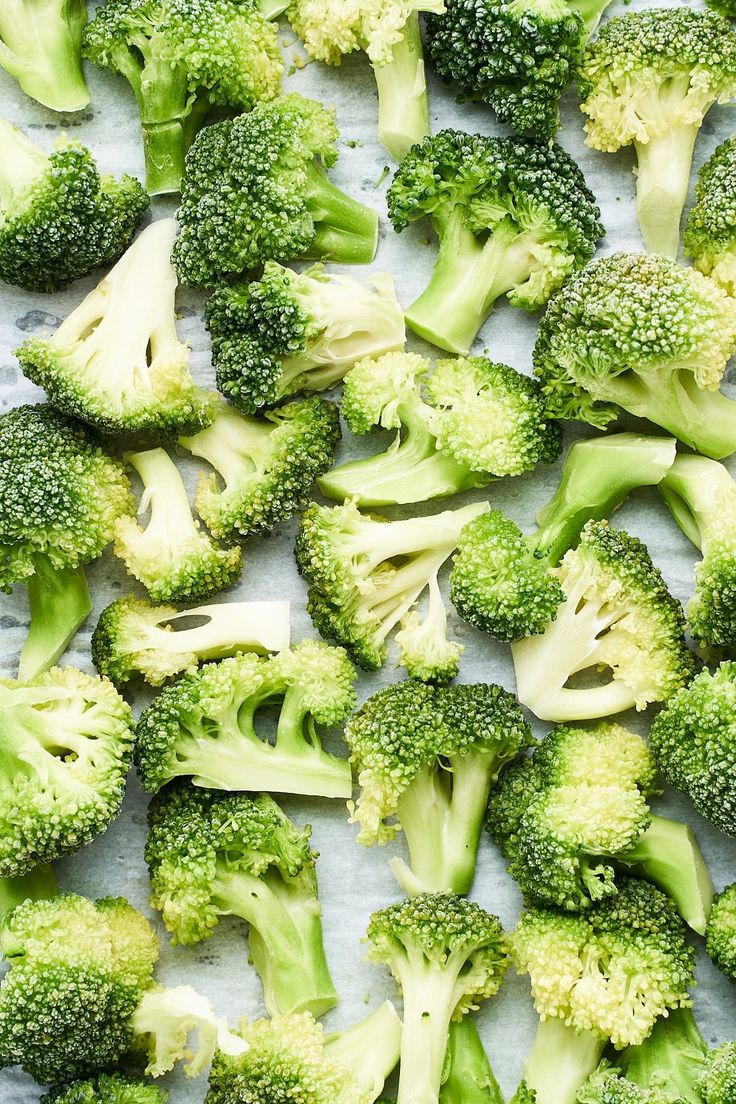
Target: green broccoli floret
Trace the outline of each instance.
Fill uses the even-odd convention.
[[[490,788],[503,766],[532,741],[531,732],[514,697],[497,685],[480,684],[435,688],[412,680],[388,686],[369,698],[347,724],[345,733],[361,794],[355,806],[350,806],[352,821],[360,825],[358,841],[365,846],[388,843],[403,831],[411,862],[393,858],[390,865],[404,892],[445,891],[467,894],[473,883],[477,853]]]
[[[148,206],[148,197],[136,179],[126,175],[117,180],[112,176],[100,174],[92,154],[82,145],[62,138],[48,156],[10,123],[0,119],[0,279],[34,292],[55,291],[99,266],[113,264],[127,248]]]
[[[675,259],[680,235],[680,221],[688,190],[694,145],[704,117],[713,103],[726,103],[736,97],[736,34],[726,20],[714,13],[681,7],[675,9],[653,8],[616,17],[605,24],[584,55],[579,81],[581,109],[586,116],[587,145],[607,153],[633,144],[637,161],[637,212],[646,249]]]
[[[505,770],[491,795],[488,811],[488,828],[511,862],[509,869],[527,900],[576,912],[618,892],[618,870],[628,870],[656,884],[672,899],[689,926],[703,935],[714,893],[707,867],[691,829],[686,824],[651,814],[648,799],[656,793],[657,775],[653,758],[643,739],[617,724],[603,723],[589,729],[558,727],[546,736],[531,759],[522,759]]]
[[[717,459],[736,451],[736,404],[717,391],[726,365],[736,348],[736,302],[704,275],[660,255],[618,253],[599,259],[571,277],[561,292],[552,299],[542,319],[534,351],[535,371],[545,391],[548,417],[581,420],[602,429],[624,410],[663,427],[695,450]]]
[[[270,104],[260,103],[250,113],[216,123],[199,133],[187,155],[178,217],[182,232],[174,245],[173,258],[181,282],[194,286],[208,286],[223,281],[232,282],[268,260],[285,261],[298,257],[353,264],[371,262],[376,252],[378,225],[377,215],[330,182],[325,173],[336,162],[338,132],[333,111],[297,94],[289,94]]]
[[[169,259],[175,232],[174,219],[160,219],[148,227],[94,290],[76,307],[51,337],[31,337],[15,352],[28,379],[44,388],[52,405],[109,434],[139,433],[147,436],[168,437],[197,432],[213,420],[213,397],[196,386],[189,372],[189,348],[177,338],[175,323],[176,277]]]
[[[644,1042],[660,1016],[667,1016],[669,1011],[692,1004],[687,991],[694,983],[694,952],[686,940],[685,927],[672,902],[650,883],[624,878],[617,896],[607,898],[577,917],[554,909],[527,908],[510,938],[511,952],[517,970],[530,976],[532,995],[541,1020],[533,1046],[524,1066],[523,1081],[515,1100],[551,1104],[574,1104],[581,1085],[596,1069],[608,1040],[618,1050]]]
[[[736,663],[724,662],[713,673],[703,669],[686,688],[680,689],[655,718],[650,731],[650,744],[658,766],[666,781],[674,788],[687,794],[698,812],[723,832],[736,837]]]
[[[404,1007],[398,1097],[398,1104],[438,1099],[451,1020],[458,1021],[498,991],[509,963],[507,942],[499,920],[474,903],[453,894],[423,893],[372,913],[367,930],[370,960],[388,965],[402,994]]]
[[[261,100],[272,100],[279,94],[283,65],[276,26],[267,21],[286,6],[259,0],[106,0],[97,9],[84,34],[83,57],[99,66],[111,69],[127,79],[135,96],[141,120],[148,192],[152,194],[179,192],[186,152],[210,107],[249,109]]]
[[[706,1061],[706,1068],[697,1085],[697,1089],[702,1099],[705,1104],[732,1104],[736,1096],[736,1042],[726,1042],[708,1053]]]
[[[77,112],[88,105],[90,98],[82,70],[81,47],[84,29],[88,17],[86,0],[4,0],[0,7],[0,66],[13,76],[26,94],[54,111]]]
[[[429,286],[404,314],[408,324],[416,333],[443,349],[466,355],[496,300],[505,294],[513,305],[531,311],[541,308],[572,271],[584,264],[593,256],[596,242],[603,234],[598,208],[578,166],[557,144],[531,140],[492,138],[445,129],[412,149],[399,165],[387,195],[389,217],[398,234],[409,224],[429,216],[440,244]]]
[[[204,661],[225,658],[243,651],[276,652],[288,648],[290,641],[290,605],[288,601],[254,602],[231,602],[178,611],[172,606],[155,606],[143,599],[127,596],[115,600],[103,610],[92,636],[91,647],[93,661],[99,673],[110,679],[118,689],[140,676],[151,686],[160,686],[169,678]]]
[[[539,384],[504,364],[493,363],[482,357],[440,361],[428,379],[429,362],[417,354],[398,351],[359,361],[344,380],[343,413],[350,429],[360,435],[377,426],[398,431],[395,439],[382,453],[338,466],[317,480],[324,495],[342,501],[349,498],[362,506],[417,502],[450,494],[469,488],[488,485],[494,478],[524,473],[541,461],[553,461],[560,454],[561,436],[558,424],[546,420]]]
[[[356,704],[354,685],[356,674],[343,649],[306,639],[291,649],[265,659],[248,652],[189,672],[163,690],[145,710],[138,723],[135,759],[143,787],[154,793],[173,778],[191,776],[195,785],[221,790],[266,791],[346,798],[353,792],[349,761],[332,756],[321,747],[319,727],[335,727],[343,723]],[[263,716],[261,710],[276,707],[279,712],[274,741],[262,734]]]
[[[439,1097],[439,1104],[504,1104],[504,1098],[496,1079],[474,1022],[470,1017],[464,1017],[461,1021],[451,1023]]]
[[[99,556],[113,537],[115,520],[133,510],[134,503],[122,465],[104,452],[95,434],[46,406],[21,406],[0,416],[0,589],[8,591],[16,583],[27,583],[32,621],[20,658],[19,677],[28,680],[54,664],[92,608],[83,566]]]
[[[131,1076],[120,1073],[103,1074],[90,1080],[78,1081],[59,1089],[52,1090],[42,1097],[42,1103],[55,1104],[166,1104],[169,1093],[135,1076]]]
[[[159,953],[158,941],[148,921],[123,898],[107,898],[94,902],[72,893],[47,900],[27,901],[15,908],[0,930],[0,949],[10,965],[0,984],[0,1066],[20,1066],[41,1084],[64,1083],[116,1068],[123,1061],[145,1066],[148,1074],[155,1077],[171,1070],[177,1062],[189,1059],[184,1072],[196,1077],[211,1059],[217,1046],[233,1055],[242,1052],[244,1041],[228,1032],[223,1022],[215,1017],[210,1003],[187,985],[166,990],[154,983],[152,972]],[[195,1031],[199,1036],[194,1050],[188,1049],[188,1039]]]
[[[139,515],[150,511],[147,525],[143,529],[135,517],[122,517],[115,524],[115,553],[125,564],[129,572],[145,586],[154,602],[187,602],[210,597],[236,582],[242,568],[242,555],[240,547],[221,548],[204,532],[192,515],[186,489],[176,465],[163,448],[126,454],[127,463],[138,473],[143,485]]]
[[[736,883],[728,886],[714,898],[713,905],[706,933],[706,949],[713,962],[732,982],[736,983]]]
[[[539,633],[555,618],[565,595],[553,570],[567,550],[575,546],[585,522],[608,519],[634,488],[658,484],[675,460],[675,440],[624,433],[575,442],[569,449],[556,493],[537,515],[538,530],[525,536],[514,522],[495,509],[469,523],[462,532],[450,579],[450,596],[458,612],[466,621],[504,642]]]
[[[336,385],[359,358],[403,348],[405,340],[404,318],[396,297],[393,279],[389,274],[374,274],[366,285],[349,276],[328,273],[318,264],[300,274],[267,260],[261,279],[248,284],[222,285],[208,298],[205,308],[219,390],[243,413],[253,414],[262,406],[275,404],[299,392],[323,391]]]
[[[393,521],[361,514],[353,501],[330,508],[314,504],[303,514],[296,544],[297,566],[309,584],[307,608],[319,633],[344,645],[359,664],[367,670],[377,670],[386,659],[389,633],[401,626],[395,638],[401,661],[411,676],[430,681],[448,681],[456,675],[463,646],[448,640],[445,608],[437,579],[441,567],[454,551],[464,525],[488,509],[487,504],[479,503],[429,516]],[[417,606],[426,590],[428,602],[424,616],[420,616]]]
[[[687,255],[693,258],[696,268],[710,277],[732,297],[736,295],[736,179],[736,138],[732,137],[721,144],[700,170],[696,186],[696,202],[690,212],[684,234],[684,245]]]
[[[561,722],[606,717],[633,707],[641,710],[653,702],[666,701],[691,679],[698,665],[684,642],[685,618],[679,602],[670,594],[658,568],[654,566],[643,542],[602,522],[590,522],[583,529],[578,547],[567,552],[554,574],[565,599],[541,634],[518,640],[511,645],[519,700],[542,719]]]

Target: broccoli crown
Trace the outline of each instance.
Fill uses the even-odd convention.
[[[461,93],[461,99],[481,100],[491,106],[501,121],[520,133],[530,133],[541,138],[552,138],[560,125],[558,99],[576,73],[581,58],[586,36],[583,18],[562,0],[543,2],[539,0],[448,0],[443,14],[431,16],[427,21],[429,54],[439,75],[447,82],[455,82]]]
[[[530,976],[535,1007],[543,1019],[558,1019],[577,1030],[592,1032],[611,1041],[617,1049],[640,1044],[648,1036],[657,1018],[672,1009],[689,1006],[688,988],[694,983],[694,954],[685,937],[685,927],[670,899],[654,886],[635,879],[621,879],[619,895],[605,899],[583,914],[575,916],[551,909],[529,908],[523,912],[517,927],[510,937],[512,955],[517,969]]]
[[[51,1090],[41,1099],[52,1104],[166,1104],[169,1093],[139,1078],[118,1073],[102,1074],[90,1080],[76,1081],[67,1086]]]
[[[726,1042],[709,1052],[706,1057],[706,1068],[697,1085],[697,1089],[705,1104],[731,1104],[736,1097],[736,1042]]]
[[[293,28],[302,39],[311,57],[332,65],[340,65],[343,55],[358,51],[366,52],[372,63],[379,67],[392,61],[394,47],[401,42],[407,22],[414,12],[438,10],[437,0],[370,0],[348,5],[339,0],[292,0],[288,10],[288,16]]]
[[[113,536],[115,519],[134,510],[130,486],[121,464],[106,454],[93,433],[47,406],[23,406],[11,410],[0,417],[0,588],[5,589],[35,573],[34,556],[45,555],[55,568],[75,567],[88,562],[100,555]]]
[[[660,770],[669,784],[689,795],[696,809],[720,830],[736,837],[736,759],[734,735],[736,728],[736,663],[724,662],[713,673],[704,669],[685,687],[677,692],[655,718],[650,731],[650,745]]]
[[[715,964],[730,980],[736,983],[736,883],[727,887],[714,898],[711,913],[706,931],[706,950]]]
[[[732,296],[736,288],[736,160],[736,138],[731,137],[719,145],[711,157],[700,170],[696,186],[696,201],[690,212],[684,235],[684,244],[687,255],[693,258],[698,269],[715,280],[727,292]]]

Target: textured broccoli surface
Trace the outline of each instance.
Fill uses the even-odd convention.
[[[25,93],[55,111],[76,112],[86,107],[90,99],[82,70],[81,47],[84,28],[88,17],[86,0],[45,0],[41,4],[35,0],[4,0],[0,10],[0,66],[13,76]]]
[[[732,982],[736,983],[736,883],[728,886],[714,898],[713,905],[706,934],[706,951],[715,964]]]
[[[504,1098],[496,1079],[474,1022],[470,1017],[464,1017],[461,1021],[451,1023],[439,1097],[439,1104],[503,1104]]]
[[[343,650],[309,640],[267,659],[247,653],[188,672],[165,689],[146,707],[138,723],[135,759],[143,786],[152,793],[176,777],[192,777],[194,784],[213,789],[295,793],[348,798],[353,790],[349,763],[327,753],[320,744],[320,728],[340,726],[355,706],[355,672]],[[263,710],[276,706],[279,714],[273,743],[263,731]]]
[[[325,173],[336,162],[338,133],[333,113],[319,103],[291,93],[274,102],[258,104],[250,113],[216,123],[199,133],[187,155],[178,219],[182,229],[172,255],[181,282],[195,286],[210,286],[221,281],[231,282],[267,260],[286,261],[298,256],[353,264],[371,262],[377,245],[377,215],[331,183]]]
[[[138,1077],[117,1073],[103,1074],[89,1080],[78,1081],[59,1089],[53,1089],[41,1099],[49,1104],[166,1104],[168,1093]]]
[[[437,259],[429,285],[405,313],[407,323],[416,333],[444,349],[466,355],[496,300],[505,295],[513,305],[532,311],[541,308],[569,274],[592,258],[597,240],[603,235],[598,208],[578,166],[558,144],[532,140],[492,138],[445,129],[414,147],[399,165],[387,195],[389,217],[398,233],[410,223],[429,217],[439,242]]]
[[[619,253],[599,259],[571,277],[564,289],[551,302],[542,319],[534,352],[535,370],[543,385],[549,417],[581,420],[602,429],[624,410],[661,426],[694,449],[717,459],[736,450],[736,405],[717,391],[726,365],[736,348],[736,303],[704,275],[660,255]]]
[[[684,234],[685,251],[700,271],[709,276],[731,296],[736,295],[736,180],[736,139],[732,137],[721,144],[700,170],[696,186],[696,202],[690,212]]]

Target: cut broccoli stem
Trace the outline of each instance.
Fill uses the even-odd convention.
[[[493,1072],[473,1019],[467,1015],[462,1021],[451,1024],[445,1061],[445,1074],[439,1097],[439,1104],[504,1104],[504,1099]]]
[[[680,221],[687,197],[695,142],[700,128],[700,123],[668,129],[663,135],[650,138],[648,142],[634,142],[637,158],[637,214],[644,242],[648,250],[675,259],[678,252],[680,237]]]
[[[532,1048],[524,1065],[523,1076],[525,1085],[536,1094],[536,1104],[575,1104],[578,1091],[583,1083],[594,1071],[600,1062],[607,1041],[592,1032],[583,1031],[579,1032],[563,1023],[561,1019],[554,1018],[540,1021]]]
[[[378,95],[378,135],[382,145],[399,162],[414,144],[420,142],[429,132],[429,110],[423,52],[418,12],[413,11],[404,27],[401,40],[394,45],[390,61],[373,66]]]
[[[159,448],[125,455],[125,459],[136,471],[142,480],[144,487],[139,509],[139,515],[150,509],[150,515],[145,530],[146,537],[165,548],[171,546],[172,540],[183,543],[198,536],[199,531],[193,517],[186,489],[177,467],[164,449]]]
[[[0,923],[19,905],[28,900],[41,900],[56,897],[60,891],[52,867],[47,864],[34,867],[29,873],[22,876],[11,878],[0,878]],[[9,957],[8,950],[5,948],[5,956]]]
[[[647,1039],[640,1045],[626,1048],[616,1060],[626,1080],[669,1100],[676,1100],[690,1104],[703,1104],[704,1097],[698,1089],[698,1082],[705,1069],[708,1049],[690,1008],[676,1008],[666,1017],[658,1019]]]
[[[29,630],[21,652],[18,673],[19,681],[27,681],[46,671],[56,663],[93,608],[84,567],[57,569],[53,567],[46,556],[40,555],[34,558],[36,571],[27,581],[31,617]]]
[[[303,752],[297,765],[293,754],[283,754],[254,737],[250,745],[243,746],[246,738],[227,745],[218,738],[217,745],[217,761],[213,762],[213,752],[204,748],[188,752],[183,777],[194,773],[193,784],[204,788],[221,789],[231,791],[257,791],[304,794],[329,798],[348,799],[352,793],[352,779],[349,763],[313,749]]]
[[[360,1090],[360,1099],[378,1099],[386,1080],[399,1061],[401,1045],[402,1024],[391,1002],[387,1000],[368,1016],[347,1030],[325,1036],[325,1056],[331,1061],[338,1062],[352,1072]]]
[[[0,7],[0,65],[15,77],[24,92],[53,111],[74,112],[83,109],[91,100],[83,74],[81,58],[81,38],[87,15],[85,0],[71,0],[65,3],[28,4],[25,0],[4,0]]]
[[[685,535],[697,548],[701,549],[701,534],[703,530],[711,527],[717,519],[720,506],[719,500],[721,492],[730,495],[733,489],[733,479],[724,467],[702,457],[681,454],[660,488],[667,505],[677,523]]]
[[[4,218],[9,219],[24,208],[29,190],[49,167],[48,158],[23,132],[5,120],[0,118],[0,205]]]
[[[289,6],[290,0],[261,0],[261,3],[258,5],[261,13],[265,19],[271,21],[275,20],[286,11]]]
[[[166,652],[178,654],[195,653],[199,661],[222,659],[241,651],[278,652],[289,647],[289,601],[269,602],[238,602],[201,606],[165,617],[161,624],[143,627],[135,640],[135,651],[160,649]],[[177,629],[177,622],[193,619],[203,622],[192,627]],[[168,631],[163,627],[164,623],[172,626],[174,631]]]
[[[242,1038],[228,1031],[225,1022],[214,1015],[210,1002],[189,986],[183,985],[170,988],[152,986],[144,991],[131,1020],[133,1032],[145,1046],[149,1059],[145,1073],[152,1077],[157,1077],[169,1072],[182,1057],[188,1056],[189,1061],[183,1068],[188,1077],[196,1077],[207,1067],[218,1049],[225,1054],[236,1056],[245,1052],[247,1045]],[[196,1033],[196,1044],[189,1049],[186,1045],[188,1037]]]
[[[416,957],[411,959],[412,984],[403,988],[404,1011],[398,1095],[398,1104],[426,1104],[437,1099],[436,1086],[441,1083],[449,1026],[453,1008],[453,993],[456,983],[455,969],[439,970]]]
[[[375,255],[378,237],[378,218],[375,212],[351,197],[330,181],[318,165],[313,162],[306,167],[307,183],[305,190],[307,208],[315,224],[315,235],[309,248],[302,256],[305,258],[349,264],[371,263]]]

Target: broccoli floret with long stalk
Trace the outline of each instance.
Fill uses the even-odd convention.
[[[31,337],[16,352],[25,376],[44,388],[52,405],[106,433],[169,437],[196,432],[211,423],[214,413],[212,396],[196,386],[189,371],[189,348],[177,339],[175,323],[176,277],[169,258],[176,231],[174,219],[161,219],[147,228],[94,290],[76,307],[51,337]]]
[[[118,180],[110,175],[101,175],[90,150],[63,137],[48,156],[19,130],[0,118],[0,279],[33,292],[55,291],[97,267],[114,263],[128,246],[147,209],[148,197],[138,181],[125,174]]]
[[[14,909],[0,931],[0,949],[10,965],[0,984],[0,1066],[19,1066],[41,1084],[63,1084],[126,1064],[145,1067],[148,1074],[156,1077],[171,1070],[177,1062],[189,1059],[184,1072],[194,1077],[204,1069],[217,1048],[236,1055],[246,1046],[214,1013],[210,1003],[188,985],[168,989],[155,985],[153,971],[159,952],[157,937],[148,921],[123,898],[106,898],[95,902],[74,894],[65,894],[46,900],[28,900]],[[187,1045],[195,1032],[198,1037],[193,1049]]]
[[[736,138],[732,137],[723,142],[699,171],[696,187],[696,201],[690,212],[684,234],[684,246],[686,254],[693,259],[696,268],[710,277],[732,297],[736,294],[736,183]]]
[[[410,894],[430,891],[468,893],[473,883],[478,849],[490,788],[504,765],[531,742],[531,731],[512,695],[497,685],[476,684],[437,688],[410,680],[387,687],[367,699],[346,726],[345,735],[360,790],[357,804],[350,805],[351,819],[359,825],[358,842],[366,846],[388,843],[403,832],[411,861],[395,858],[389,863],[403,890]]]
[[[450,1023],[447,1049],[438,1104],[503,1104],[504,1098],[496,1079],[474,1022],[470,1017],[464,1017],[461,1021]]]
[[[272,100],[279,94],[283,65],[276,26],[268,20],[286,6],[258,0],[106,0],[97,9],[84,34],[83,53],[87,60],[125,76],[135,96],[141,121],[148,192],[152,194],[179,192],[184,168],[185,153],[211,106],[249,110],[256,102]]]
[[[142,785],[152,793],[177,777],[192,777],[193,784],[212,789],[292,793],[348,799],[353,789],[349,762],[329,754],[321,745],[320,728],[340,726],[355,707],[355,672],[343,649],[308,640],[266,659],[248,652],[189,672],[162,691],[144,711],[138,723],[135,759]],[[264,729],[263,710],[278,709],[275,738],[271,741]]]
[[[411,676],[432,681],[447,681],[456,675],[463,646],[448,640],[445,608],[437,583],[438,572],[456,548],[463,526],[488,509],[487,504],[479,503],[429,516],[393,521],[361,515],[354,502],[330,508],[313,504],[302,516],[296,544],[296,564],[308,583],[308,611],[321,634],[344,645],[360,665],[369,671],[379,668],[387,657],[389,633],[399,628],[395,638],[403,664]],[[426,612],[421,617],[417,606],[425,592],[429,592]]]
[[[724,975],[736,984],[736,883],[728,886],[715,897],[706,933],[706,949],[711,959]]]
[[[498,991],[509,963],[507,942],[499,920],[474,903],[453,894],[424,893],[374,912],[368,924],[369,959],[389,967],[403,997],[403,1027],[397,1104],[438,1100],[451,1021],[458,1021]]]
[[[201,475],[195,501],[197,511],[215,537],[227,541],[237,541],[250,534],[267,532],[306,506],[314,480],[330,466],[341,435],[337,406],[327,400],[314,396],[264,412],[262,417],[243,416],[223,402],[217,406],[213,424],[193,436],[181,437],[179,443],[192,454],[205,460],[215,471]]]
[[[617,896],[606,898],[583,914],[577,916],[553,909],[526,908],[515,931],[510,936],[511,952],[517,971],[529,974],[533,999],[541,1019],[531,1052],[524,1066],[523,1081],[515,1100],[535,1100],[539,1104],[574,1104],[581,1085],[596,1069],[609,1040],[617,1050],[643,1043],[660,1017],[692,1003],[687,990],[694,984],[694,954],[686,938],[686,929],[672,902],[653,885],[634,879],[624,879]]]
[[[648,799],[656,793],[657,773],[653,758],[643,739],[619,725],[604,722],[590,729],[558,726],[536,748],[533,759],[523,758],[505,770],[492,792],[488,808],[488,828],[511,862],[509,869],[528,901],[576,912],[618,892],[618,874],[622,869],[653,882],[673,900],[688,925],[703,935],[714,893],[707,867],[691,829],[685,824],[652,814]]]
[[[579,79],[581,109],[586,116],[587,145],[610,154],[627,145],[634,146],[637,163],[637,212],[646,249],[673,258],[677,255],[680,233],[680,221],[688,190],[694,145],[704,117],[712,104],[729,102],[736,97],[736,33],[725,19],[715,13],[682,7],[675,9],[654,8],[612,18],[585,51]]]
[[[153,888],[152,905],[159,910],[175,944],[195,944],[211,936],[222,915],[235,915],[249,924],[249,956],[262,980],[266,1008],[271,1015],[307,1011],[320,1017],[337,1003],[337,995],[331,979],[324,949],[315,865],[317,854],[309,846],[310,828],[298,829],[268,795],[224,794],[192,787],[186,780],[159,791],[149,807],[149,827],[145,853]]]
[[[545,392],[548,417],[578,419],[602,429],[625,411],[659,425],[695,450],[717,459],[736,451],[736,404],[718,390],[727,363],[736,349],[736,303],[710,279],[661,255],[637,253],[618,253],[596,260],[569,279],[563,291],[552,299],[542,319],[534,351],[534,367]]]
[[[417,354],[398,351],[359,361],[345,379],[342,411],[350,429],[359,435],[377,427],[397,430],[397,436],[384,452],[338,466],[317,480],[322,493],[340,501],[350,499],[363,506],[417,502],[488,484],[495,478],[530,471],[538,462],[556,460],[562,440],[558,424],[546,420],[539,384],[507,366],[479,357],[440,361],[428,377],[429,362]]]
[[[242,568],[242,556],[240,547],[221,548],[204,532],[192,515],[186,489],[176,465],[163,447],[146,451],[126,454],[127,463],[137,472],[143,485],[138,514],[149,514],[145,529],[132,517],[119,518],[115,525],[115,553],[125,564],[129,572],[145,586],[154,602],[187,602],[210,597],[236,582]]]
[[[56,662],[92,608],[83,565],[98,557],[113,537],[116,519],[133,511],[134,503],[122,465],[104,452],[95,434],[47,406],[21,406],[0,416],[0,589],[7,590],[19,583],[27,583],[31,610],[31,624],[20,658],[19,676],[30,679]]]
[[[139,1077],[118,1073],[107,1074],[103,1073],[92,1079],[72,1082],[70,1085],[52,1090],[42,1097],[42,1104],[109,1104],[166,1104],[169,1093]]]
[[[157,606],[131,595],[115,600],[102,611],[92,636],[91,648],[93,661],[98,672],[110,679],[118,689],[137,678],[143,678],[149,685],[160,686],[169,678],[203,662],[233,656],[240,652],[277,652],[290,647],[290,603],[286,601],[233,602],[201,606],[180,611],[169,605]]]
[[[324,391],[338,384],[357,359],[404,347],[405,330],[402,312],[397,300],[392,276],[375,273],[365,285],[350,276],[328,273],[318,264],[301,274],[268,260],[261,279],[247,284],[220,286],[205,302],[206,323],[210,332],[217,385],[222,394],[240,411],[250,415],[265,405],[272,405],[300,392]]]
[[[336,162],[338,132],[333,111],[297,94],[289,94],[272,103],[257,105],[250,113],[216,123],[199,133],[187,155],[181,205],[177,216],[182,230],[172,253],[179,278],[188,285],[205,287],[222,282],[232,282],[268,260],[287,261],[296,257],[352,264],[369,263],[376,253],[378,227],[376,214],[332,183],[325,173]]]
[[[496,300],[505,295],[513,305],[533,312],[543,306],[572,271],[589,261],[604,230],[599,220],[600,212],[578,166],[560,146],[541,141],[484,137],[445,129],[414,147],[400,163],[387,195],[389,217],[398,234],[410,223],[429,217],[438,239],[438,255],[428,287],[404,314],[410,328],[442,349],[466,355]]]
[[[54,111],[73,112],[82,110],[91,101],[82,70],[81,49],[84,29],[88,17],[86,0],[3,0],[0,10],[0,66],[13,76],[26,94]]]
[[[553,571],[564,554],[576,544],[585,522],[608,519],[634,488],[659,484],[675,459],[675,439],[622,433],[575,442],[568,451],[557,491],[537,515],[538,530],[525,536],[515,523],[495,509],[470,523],[462,532],[450,579],[450,596],[457,610],[464,619],[499,640],[509,641],[541,632],[556,615],[564,596],[558,579]]]

